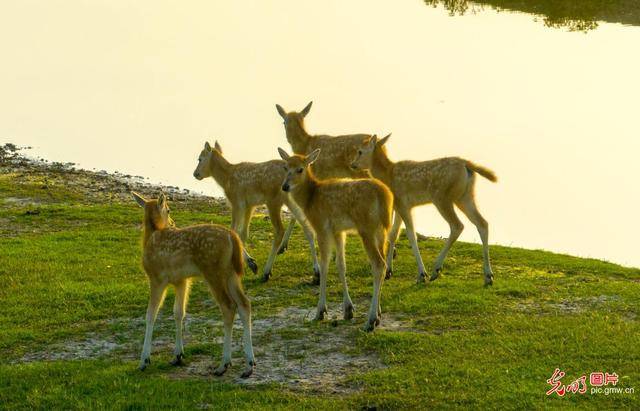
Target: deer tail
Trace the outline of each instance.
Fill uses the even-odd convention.
[[[230,231],[230,238],[232,245],[232,265],[235,272],[238,276],[242,276],[244,269],[243,246],[241,241],[238,235],[234,231]]]
[[[497,182],[497,177],[495,173],[491,170],[485,167],[476,164],[470,161],[466,160],[465,159],[466,166],[468,170],[475,172],[480,175],[484,177],[492,182]]]

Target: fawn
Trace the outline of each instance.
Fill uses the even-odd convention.
[[[477,228],[483,244],[484,274],[485,285],[492,285],[493,275],[490,262],[488,242],[488,223],[478,211],[474,196],[475,174],[479,174],[493,182],[497,181],[496,175],[490,170],[466,160],[455,157],[444,158],[422,162],[410,161],[393,162],[388,158],[385,145],[391,135],[378,140],[376,135],[363,140],[352,163],[352,168],[370,170],[373,177],[380,180],[390,188],[394,196],[396,214],[389,237],[389,246],[392,250],[399,234],[400,224],[404,221],[407,235],[419,270],[417,281],[422,283],[426,277],[424,267],[416,239],[411,209],[419,205],[433,203],[450,227],[450,235],[435,262],[430,281],[437,279],[441,272],[444,261],[449,250],[461,233],[464,226],[457,216],[454,208],[455,204]],[[387,256],[387,279],[392,274],[392,258]]]
[[[380,294],[385,272],[386,237],[391,224],[393,197],[391,191],[382,183],[373,179],[340,179],[318,180],[309,166],[318,159],[321,150],[317,149],[307,156],[301,155],[288,155],[283,149],[278,148],[280,155],[286,162],[286,176],[282,184],[282,190],[289,193],[292,200],[300,207],[316,233],[320,254],[320,294],[316,316],[316,320],[322,320],[327,311],[326,302],[326,291],[328,267],[332,246],[336,247],[336,262],[339,275],[343,288],[343,314],[345,319],[353,319],[353,304],[349,295],[345,271],[345,232],[356,229],[361,238],[369,258],[372,269],[374,287],[366,330],[371,332],[380,321]]]
[[[271,250],[263,272],[263,280],[267,281],[272,273],[272,268],[276,255],[285,251],[296,219],[301,223],[311,251],[315,281],[319,280],[319,268],[316,256],[314,236],[300,211],[280,188],[285,173],[283,160],[274,160],[258,163],[246,163],[230,164],[223,155],[221,146],[216,140],[213,149],[207,141],[199,156],[198,164],[193,174],[196,179],[201,180],[207,177],[212,177],[222,188],[231,205],[232,211],[232,228],[237,232],[244,243],[247,239],[250,220],[256,206],[265,204],[268,210],[269,216],[274,229],[274,236]],[[293,215],[285,233],[281,215],[282,205],[286,205]],[[257,272],[255,261],[245,250],[245,258],[249,264],[253,264],[252,271]]]
[[[367,173],[349,168],[351,161],[363,138],[371,136],[367,134],[358,134],[337,136],[313,135],[308,134],[304,125],[304,119],[311,109],[312,101],[301,112],[287,112],[280,105],[276,104],[277,111],[283,119],[287,140],[295,154],[306,155],[317,149],[321,149],[322,155],[314,164],[312,168],[317,178],[332,178],[337,177],[364,178],[368,177]]]
[[[191,279],[197,276],[203,277],[222,312],[224,325],[224,342],[222,363],[213,373],[222,376],[231,363],[231,343],[233,323],[237,309],[243,324],[244,330],[243,338],[245,355],[247,365],[241,376],[245,378],[251,375],[255,367],[251,331],[251,303],[244,293],[241,280],[243,270],[242,243],[237,234],[227,228],[217,225],[198,225],[180,229],[175,227],[169,215],[170,211],[164,193],[158,199],[147,200],[137,193],[131,192],[135,200],[144,210],[143,247],[143,266],[149,279],[150,295],[146,317],[146,328],[144,342],[139,369],[144,370],[150,362],[151,344],[154,325],[158,311],[162,304],[169,284],[173,285],[175,289],[174,315],[176,323],[176,333],[175,358],[171,361],[171,365],[182,365],[184,356],[182,331]]]

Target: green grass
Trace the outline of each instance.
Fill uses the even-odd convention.
[[[404,325],[399,328],[366,333],[361,331],[371,291],[371,276],[358,238],[349,237],[347,265],[351,295],[356,304],[356,321],[311,324],[312,337],[295,324],[256,336],[256,347],[275,335],[283,341],[302,340],[310,346],[323,345],[323,337],[341,331],[350,339],[341,352],[374,355],[383,366],[344,374],[346,391],[302,390],[276,383],[247,386],[209,376],[181,374],[168,365],[169,350],[154,351],[152,366],[143,373],[136,370],[148,290],[140,262],[140,235],[141,211],[132,203],[79,202],[82,196],[60,184],[43,188],[39,182],[24,183],[17,174],[0,177],[0,277],[4,286],[0,290],[0,352],[5,360],[0,367],[0,408],[16,409],[87,408],[143,409],[172,408],[286,408],[355,409],[372,406],[381,409],[463,407],[513,409],[566,408],[640,408],[640,325],[637,314],[640,308],[640,270],[599,261],[521,249],[492,246],[495,286],[483,288],[480,246],[458,242],[451,251],[442,279],[426,285],[415,285],[415,264],[405,237],[399,243],[394,278],[383,285],[383,311]],[[252,300],[255,320],[268,319],[288,307],[315,308],[317,289],[308,285],[311,275],[306,245],[298,228],[286,254],[277,258],[272,279],[267,285],[248,272],[243,281]],[[557,366],[567,373],[564,383],[594,371],[616,372],[621,378],[618,387],[634,387],[637,394],[567,394],[564,398],[546,397],[547,381]],[[101,333],[116,334],[134,346],[107,354],[75,359],[23,361],[30,353],[47,351]],[[173,203],[174,220],[181,226],[204,222],[229,223],[227,210]],[[270,223],[259,215],[253,219],[249,249],[264,264],[270,244]],[[204,318],[221,319],[202,282],[195,283],[187,313]],[[222,335],[222,329],[208,329],[205,339],[187,346],[187,357],[210,355],[212,365],[218,362],[222,347],[212,339]],[[334,266],[329,277],[329,305],[335,308],[340,306],[341,292]],[[431,261],[443,243],[435,239],[419,242],[426,261]],[[156,337],[173,338],[173,324],[168,320],[158,326]],[[171,317],[172,295],[168,296],[160,316]],[[8,197],[31,199],[31,204],[1,202]],[[305,361],[306,352],[293,352],[289,358]],[[229,374],[239,374],[241,361],[236,360]],[[132,325],[111,319],[139,319]]]

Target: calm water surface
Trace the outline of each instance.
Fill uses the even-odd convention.
[[[429,159],[457,154],[494,169],[501,179],[496,185],[480,178],[477,185],[479,208],[490,222],[492,243],[552,250],[640,266],[638,247],[640,194],[639,165],[640,28],[601,22],[587,33],[547,27],[529,14],[498,12],[489,8],[453,17],[441,7],[434,8],[420,1],[288,1],[189,2],[189,9],[174,2],[55,2],[23,1],[2,4],[0,15],[0,141],[35,146],[33,153],[57,161],[73,161],[86,168],[117,170],[216,195],[222,193],[212,180],[198,182],[191,176],[204,139],[219,140],[230,161],[261,161],[277,157],[276,146],[288,148],[275,102],[289,109],[300,109],[311,99],[315,103],[306,123],[310,133],[394,133],[388,147],[392,159]],[[431,205],[415,210],[420,233],[446,237],[449,229]],[[461,216],[467,227],[461,239],[478,242],[475,228]]]

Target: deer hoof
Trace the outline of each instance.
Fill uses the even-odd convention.
[[[377,324],[376,325],[376,321],[379,323],[379,320],[373,320],[374,321],[370,320],[365,324],[364,329],[365,332],[370,332],[374,331]]]
[[[220,365],[219,367],[214,370],[214,375],[217,376],[222,376],[227,370],[231,364],[230,361],[229,363],[225,363]]]
[[[267,282],[269,280],[272,275],[271,271],[264,273],[262,278],[263,282]]]
[[[249,267],[254,274],[257,274],[258,268],[257,264],[255,259],[251,258],[249,259],[248,259],[247,263]]]
[[[147,368],[150,363],[151,363],[150,358],[144,358],[146,359],[142,360],[138,368],[138,370],[143,371]]]
[[[174,359],[170,361],[170,364],[173,366],[180,366],[184,365],[184,360],[183,362],[184,356],[184,354],[177,354],[174,358]]]
[[[255,369],[256,365],[255,361],[251,361],[241,375],[241,379],[242,377],[244,379],[250,377],[253,373]]]
[[[432,274],[429,280],[430,281],[434,281],[439,278],[442,270],[442,268],[436,268]]]
[[[390,268],[389,267],[386,271],[385,278],[385,280],[387,280],[391,279],[393,272],[394,271]]]
[[[278,255],[282,254],[286,252],[288,248],[288,244],[284,244],[286,245],[282,245],[277,252]]]
[[[316,321],[320,321],[324,320],[325,316],[325,315],[327,312],[326,308],[323,309],[318,311],[315,318]]]
[[[426,279],[426,275],[424,272],[420,272],[417,277],[416,282],[418,285],[423,284],[425,283]]]
[[[491,275],[487,276],[485,276],[484,286],[492,286],[493,284],[493,276]]]
[[[354,308],[352,304],[350,304],[344,307],[344,320],[349,320],[353,319],[354,313]]]

